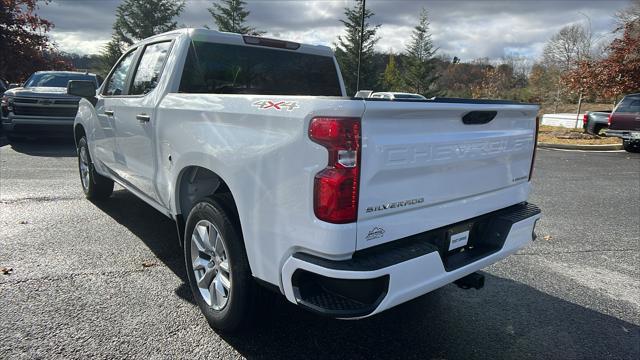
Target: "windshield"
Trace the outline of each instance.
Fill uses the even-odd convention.
[[[66,88],[69,81],[72,80],[87,80],[96,81],[95,75],[82,74],[62,73],[35,73],[25,82],[25,87],[62,87]]]

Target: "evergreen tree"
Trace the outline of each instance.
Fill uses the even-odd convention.
[[[433,44],[429,27],[427,10],[423,8],[420,15],[418,25],[414,28],[411,39],[407,49],[408,65],[405,74],[405,82],[411,91],[429,97],[438,95],[440,91],[436,87],[436,82],[439,76],[436,71],[435,57],[436,49]]]
[[[173,20],[176,17],[183,11],[185,5],[184,1],[168,0],[125,0],[116,8],[116,21],[113,26],[114,32],[118,40],[126,44],[131,45],[136,41],[161,33],[172,30],[177,29],[177,22]]]
[[[358,60],[358,54],[360,45],[360,41],[363,0],[357,0],[356,4],[351,8],[345,8],[345,13],[346,19],[340,21],[346,26],[346,36],[338,36],[335,53],[337,60],[340,65],[343,77],[348,94],[353,95],[356,91]],[[380,25],[370,25],[367,20],[371,18],[374,14],[370,9],[366,9],[364,17],[365,21],[362,39],[362,50],[360,72],[360,89],[375,89],[378,82],[378,77],[375,72],[373,60],[374,54],[374,47],[378,40],[376,33]]]
[[[383,74],[381,84],[384,91],[401,91],[403,88],[403,82],[400,73],[396,64],[395,56],[393,53],[389,53],[389,59],[387,65]]]
[[[250,12],[243,7],[247,4],[242,0],[221,0],[221,4],[214,2],[212,7],[208,9],[220,31],[253,35],[261,35],[265,33],[254,28],[246,24],[246,19]]]
[[[177,29],[177,22],[173,20],[176,17],[183,11],[185,5],[184,1],[166,0],[125,0],[116,8],[116,20],[113,26],[114,31],[111,39],[103,48],[101,54],[101,59],[102,71],[106,74],[111,68],[122,54],[125,48],[139,40],[164,32]]]
[[[99,65],[99,73],[104,77],[106,77],[108,73],[113,66],[117,61],[123,53],[124,46],[114,34],[111,39],[103,48],[100,54]]]

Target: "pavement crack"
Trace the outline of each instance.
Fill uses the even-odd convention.
[[[12,199],[8,199],[0,200],[0,204],[16,204],[28,202],[44,202],[63,201],[76,200],[81,199],[81,197],[75,196],[43,196],[39,197],[28,197]]]
[[[585,253],[608,252],[622,252],[637,251],[637,249],[590,249],[586,250],[574,250],[560,251],[538,252],[525,252],[513,254],[516,256],[527,256],[534,255],[532,256],[545,255],[568,254],[581,253]]]
[[[151,271],[157,271],[164,266],[154,266],[150,268],[149,267],[137,269],[119,270],[92,272],[86,272],[72,273],[62,276],[47,276],[4,281],[0,281],[0,287],[26,283],[37,281],[53,281],[51,282],[94,276],[101,276],[124,275],[132,274]]]

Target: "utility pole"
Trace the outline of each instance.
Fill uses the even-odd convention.
[[[363,45],[363,36],[364,30],[365,16],[366,0],[362,0],[362,6],[361,23],[360,34],[359,45],[358,58],[357,73],[357,77],[356,92],[360,90],[359,86],[360,80],[360,76],[361,60]]]
[[[583,92],[582,87],[579,92],[579,96],[578,105],[576,116],[576,128],[580,127],[580,121],[582,120],[580,117],[581,108],[583,97]]]

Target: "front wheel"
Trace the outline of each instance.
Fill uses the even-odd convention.
[[[627,152],[636,153],[640,153],[640,140],[623,140],[623,147]]]
[[[187,219],[184,240],[184,255],[190,287],[197,304],[211,326],[216,329],[227,331],[235,330],[241,327],[250,319],[254,309],[253,301],[255,288],[247,258],[240,229],[231,217],[231,213],[226,211],[220,198],[205,198],[194,206]]]
[[[78,163],[81,182],[85,197],[91,200],[102,200],[107,198],[112,194],[114,185],[113,181],[101,175],[96,172],[92,162],[86,138],[83,136],[78,143]]]

